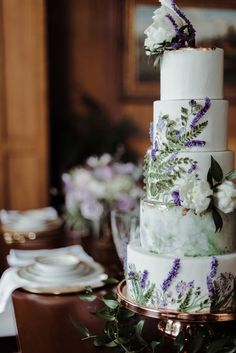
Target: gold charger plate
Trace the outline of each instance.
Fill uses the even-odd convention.
[[[130,310],[141,315],[153,318],[164,320],[172,320],[185,322],[192,323],[200,323],[221,322],[232,321],[236,320],[236,312],[230,311],[218,312],[202,311],[198,313],[185,313],[177,311],[162,309],[157,309],[141,306],[135,303],[128,297],[127,292],[126,281],[124,280],[118,284],[117,291],[118,299],[120,303]]]

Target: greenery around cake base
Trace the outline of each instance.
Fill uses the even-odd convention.
[[[166,352],[168,345],[168,339],[161,335],[156,330],[156,324],[136,314],[122,306],[113,292],[103,297],[99,297],[93,294],[89,287],[84,295],[79,296],[80,300],[91,302],[98,300],[102,305],[96,310],[95,315],[103,320],[104,324],[100,332],[95,333],[90,331],[87,327],[71,320],[73,324],[83,337],[82,340],[91,340],[91,344],[101,349],[106,347],[106,351],[110,348],[111,352],[128,353],[159,353]],[[190,330],[184,330],[179,333],[171,347],[173,353],[221,353],[225,352],[230,353],[236,353],[236,340],[235,327],[228,325],[221,324],[203,325],[195,326]],[[153,340],[150,336],[150,324],[153,325]],[[117,281],[110,281],[111,284]]]

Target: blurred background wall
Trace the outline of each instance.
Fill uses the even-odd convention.
[[[23,209],[40,207],[55,201],[56,190],[61,189],[61,174],[76,164],[81,163],[92,154],[100,154],[106,151],[112,153],[120,152],[124,159],[137,160],[143,156],[149,144],[148,135],[149,124],[152,118],[152,101],[159,98],[158,88],[150,94],[150,89],[134,94],[127,89],[126,83],[132,70],[132,57],[127,37],[132,31],[130,19],[127,15],[136,0],[0,0],[0,207],[10,209]],[[229,117],[229,148],[236,150],[236,102],[232,99]],[[210,6],[222,6],[221,2],[213,1]],[[156,4],[156,2],[143,0],[144,4]],[[126,66],[131,57],[131,66]],[[195,7],[195,1],[190,2]]]

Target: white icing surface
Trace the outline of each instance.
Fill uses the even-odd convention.
[[[176,296],[176,290],[177,284],[183,281],[182,284],[188,284],[192,281],[193,291],[192,295],[195,299],[195,304],[188,308],[186,311],[199,311],[200,309],[199,302],[205,298],[209,298],[209,293],[207,283],[207,277],[210,275],[212,267],[212,257],[180,257],[180,267],[176,274],[169,282],[170,286],[164,295],[162,289],[163,283],[169,276],[170,271],[173,267],[173,263],[177,256],[174,254],[170,256],[159,255],[153,254],[143,249],[135,244],[129,244],[127,251],[128,262],[127,267],[127,282],[128,292],[131,299],[139,303],[140,305],[141,297],[134,294],[132,283],[129,279],[129,271],[133,270],[133,265],[135,264],[136,271],[141,274],[147,270],[148,276],[146,283],[155,285],[155,289],[149,301],[145,306],[158,308],[163,307],[160,302],[157,301],[158,291],[162,293],[162,300],[164,296],[166,303],[165,309],[179,310],[179,303],[173,298],[178,298],[178,292]],[[231,273],[235,278],[236,274],[236,253],[231,254],[216,256],[217,264],[214,280],[223,273],[227,279],[228,274]],[[202,291],[198,297],[195,293],[198,288]],[[223,286],[224,275],[219,282],[223,289]],[[210,303],[205,305],[205,309],[209,308]],[[223,308],[219,305],[218,311]]]
[[[221,232],[215,232],[215,225],[213,221],[212,214],[209,212],[202,216],[196,215],[190,210],[186,215],[183,208],[176,206],[167,206],[153,201],[141,200],[140,213],[140,238],[142,248],[154,252],[161,254],[174,254],[177,256],[197,256],[216,255],[231,252],[235,249],[235,238],[236,212],[227,214],[222,214],[223,222],[223,227]]]
[[[208,125],[203,131],[197,139],[207,142],[204,147],[192,147],[190,151],[223,151],[227,149],[227,128],[228,106],[228,101],[224,100],[212,100],[210,109],[207,112],[200,120],[199,123],[204,123],[202,122],[208,121]],[[182,127],[181,114],[181,107],[188,109],[190,112],[189,100],[170,100],[166,101],[154,101],[154,137],[157,137],[157,141],[160,149],[163,142],[168,143],[166,136],[165,128],[161,129],[160,122],[158,125],[159,118],[165,115],[168,115],[170,119],[176,122],[175,128],[179,131]],[[193,115],[190,115],[186,129],[188,129],[193,119]],[[204,106],[204,100],[198,100],[197,104]]]
[[[223,50],[218,48],[216,49],[194,49],[188,48],[186,49],[169,51],[165,51],[161,62],[161,100],[182,99],[203,99],[206,97],[213,99],[223,99]]]

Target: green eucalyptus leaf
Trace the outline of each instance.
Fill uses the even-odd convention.
[[[116,298],[113,294],[109,294],[105,296],[102,299],[103,303],[108,307],[109,307],[109,308],[114,310],[115,309],[120,305]]]
[[[95,300],[96,300],[97,296],[96,298],[96,295],[80,295],[79,298],[83,301],[87,301],[91,302]]]
[[[223,173],[222,169],[216,160],[211,156],[211,172],[213,179],[217,182],[221,182],[223,179]]]
[[[119,282],[120,281],[115,278],[108,278],[108,279],[101,281],[105,284],[118,284]]]
[[[226,179],[229,180],[231,180],[236,179],[236,169],[233,170],[226,175]]]
[[[115,315],[112,313],[107,312],[109,311],[97,311],[96,314],[98,316],[104,320],[110,322],[115,321],[116,319]]]
[[[129,310],[122,307],[121,308],[118,315],[118,319],[121,320],[126,320],[135,316],[135,313]]]
[[[141,343],[145,345],[146,342],[144,340],[141,335],[142,333],[145,321],[144,320],[140,320],[137,324],[135,328],[135,336],[137,340]]]
[[[117,347],[118,344],[116,340],[114,340],[108,343],[104,344],[105,347],[111,347],[109,348]]]
[[[222,218],[220,214],[216,208],[212,208],[212,213],[213,219],[215,226],[216,227],[215,232],[221,231],[223,227],[223,222]]]
[[[83,325],[79,324],[73,320],[71,318],[71,321],[75,328],[85,337],[89,337],[91,336],[89,331],[88,328],[87,328]]]

